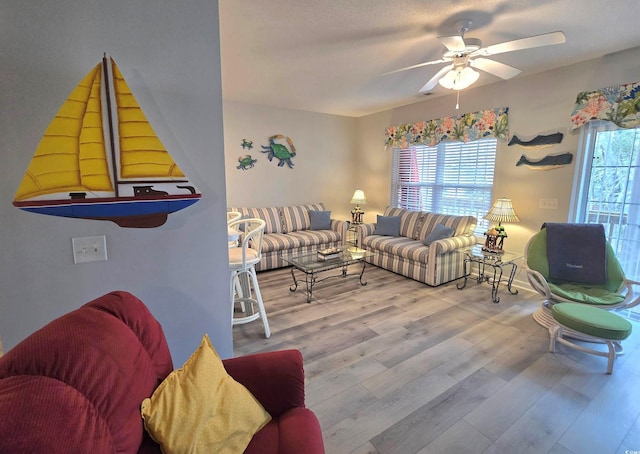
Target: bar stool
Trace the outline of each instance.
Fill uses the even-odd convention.
[[[227,214],[227,221],[228,223],[239,219],[242,217],[242,213],[235,211],[228,211]]]
[[[240,232],[240,242],[239,247],[229,249],[230,289],[230,300],[232,304],[232,326],[248,323],[262,318],[266,338],[270,337],[270,330],[265,309],[259,287],[254,264],[261,262],[262,239],[265,226],[265,220],[254,218],[247,218],[228,222],[228,227]],[[235,317],[235,303],[239,303],[245,316]]]

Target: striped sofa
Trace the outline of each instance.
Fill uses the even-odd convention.
[[[331,219],[330,230],[310,230],[311,222],[308,214],[310,210],[321,211],[326,211],[323,203],[291,206],[256,208],[229,208],[229,211],[238,211],[246,218],[260,218],[266,221],[262,247],[262,261],[256,265],[256,272],[288,266],[281,256],[285,254],[313,252],[319,249],[344,245],[348,226],[348,222],[335,219]]]
[[[376,253],[366,262],[432,286],[437,286],[464,276],[464,251],[476,243],[474,232],[477,220],[472,216],[456,216],[412,211],[400,208],[386,207],[384,216],[401,216],[400,233],[399,237],[374,235],[375,224],[361,224],[356,226],[359,247]],[[434,241],[430,246],[424,246],[423,239],[439,224],[456,229],[453,237]]]

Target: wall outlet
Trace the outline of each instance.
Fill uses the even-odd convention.
[[[558,199],[553,198],[549,198],[547,199],[540,199],[539,206],[542,209],[546,209],[557,210],[558,208]]]
[[[85,237],[77,238],[72,238],[73,254],[75,264],[99,261],[107,261],[106,238],[103,234],[102,236]]]

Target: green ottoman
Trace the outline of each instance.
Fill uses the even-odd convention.
[[[577,303],[559,303],[552,306],[552,316],[559,325],[553,325],[549,328],[550,338],[549,351],[555,352],[555,343],[560,342],[572,348],[585,352],[600,356],[608,357],[607,374],[612,374],[613,365],[616,355],[616,346],[620,347],[620,342],[628,337],[632,331],[632,326],[629,321],[618,315],[599,308]],[[563,327],[572,329],[589,337],[595,342],[606,343],[609,352],[594,350],[571,342],[562,336]]]

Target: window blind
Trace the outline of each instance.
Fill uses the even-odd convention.
[[[475,233],[482,235],[489,228],[489,221],[482,219],[491,207],[497,139],[482,139],[471,142],[443,142],[433,147],[421,145],[393,149],[391,196],[391,205],[412,210],[455,215],[470,215],[476,217],[478,224]]]

